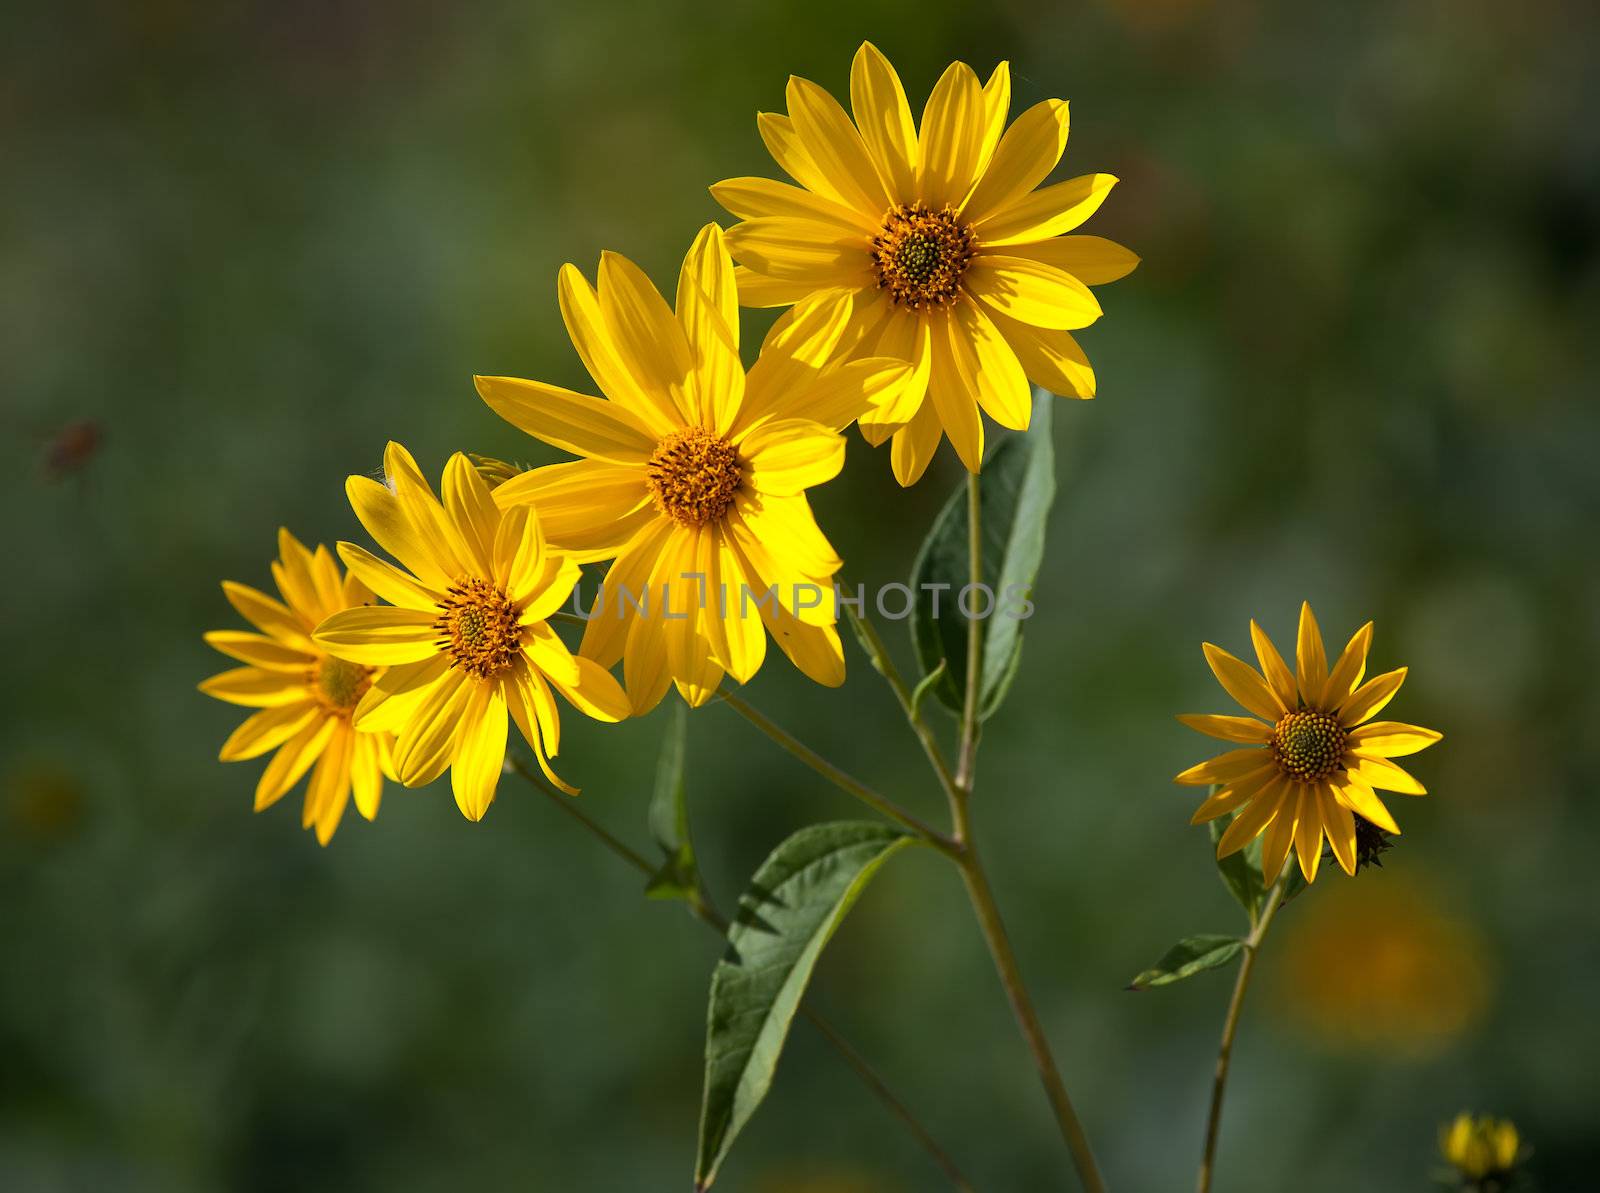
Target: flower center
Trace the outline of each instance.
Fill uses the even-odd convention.
[[[452,664],[479,678],[489,678],[509,668],[521,650],[519,611],[502,589],[487,580],[468,577],[453,584],[439,605],[440,615],[433,626],[441,635],[438,645],[450,653]]]
[[[646,465],[646,485],[659,510],[685,526],[698,527],[720,518],[729,506],[742,481],[742,473],[736,449],[724,439],[705,429],[696,427],[673,433],[662,440]]]
[[[1276,725],[1271,740],[1271,747],[1281,767],[1291,778],[1305,782],[1321,779],[1334,772],[1341,764],[1346,743],[1346,734],[1335,718],[1319,711],[1301,710],[1286,714]]]
[[[323,658],[315,669],[314,678],[319,699],[330,713],[348,716],[371,685],[374,668],[329,656]]]
[[[971,227],[961,222],[948,207],[935,212],[920,203],[896,205],[886,216],[882,230],[873,240],[871,254],[880,289],[886,289],[892,302],[915,310],[927,306],[941,307],[953,301],[960,292],[959,283],[974,255],[976,244]]]

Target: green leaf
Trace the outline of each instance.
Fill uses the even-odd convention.
[[[873,875],[888,858],[916,840],[895,827],[867,822],[838,822],[805,827],[780,844],[753,875],[728,933],[729,951],[713,972],[709,1002],[705,1077],[696,1176],[696,1190],[709,1188],[735,1139],[766,1096],[789,1029],[821,951]]]
[[[1248,845],[1225,858],[1216,859],[1216,865],[1223,882],[1254,924],[1265,898],[1266,890],[1262,880],[1261,862],[1262,838],[1258,835]],[[1233,819],[1236,813],[1210,821],[1210,833],[1213,844],[1213,853],[1227,826]],[[1214,793],[1220,788],[1213,786],[1210,791]]]
[[[1240,954],[1245,947],[1245,943],[1236,937],[1206,934],[1187,937],[1168,950],[1153,967],[1142,972],[1132,980],[1129,989],[1142,990],[1170,984],[1187,979],[1197,974],[1226,964]]]
[[[1014,615],[1030,594],[1043,555],[1047,517],[1055,492],[1054,455],[1050,427],[1054,396],[1038,389],[1035,393],[1029,432],[1008,434],[986,455],[981,476],[980,513],[983,556],[983,581],[994,594],[994,608],[985,610],[985,596],[971,593],[967,606],[982,615],[976,622],[984,638],[979,703],[980,716],[986,719],[999,707],[1015,676],[1020,658],[1024,620]],[[942,662],[946,670],[931,689],[948,708],[960,712],[964,697],[969,621],[961,613],[957,597],[969,583],[967,490],[964,483],[940,511],[913,567],[912,636],[925,680],[932,678]]]
[[[648,898],[668,900],[677,899],[699,904],[703,891],[689,826],[685,776],[686,722],[685,705],[675,701],[673,717],[663,741],[648,816],[651,834],[664,855],[663,865],[648,879],[645,892]]]

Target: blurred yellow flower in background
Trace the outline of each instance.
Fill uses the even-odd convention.
[[[1440,1149],[1443,1156],[1462,1179],[1465,1187],[1483,1193],[1504,1189],[1507,1181],[1524,1155],[1524,1149],[1516,1126],[1509,1120],[1461,1113],[1450,1125],[1440,1128]]]
[[[391,773],[389,737],[381,732],[355,729],[352,713],[375,679],[376,667],[335,657],[312,639],[316,625],[334,613],[367,605],[373,595],[355,574],[343,574],[325,545],[310,551],[286,529],[279,529],[280,558],[270,568],[282,601],[243,584],[225,581],[222,589],[233,607],[261,632],[218,630],[203,635],[210,646],[247,665],[223,672],[199,684],[200,690],[225,702],[258,709],[225,742],[219,754],[223,761],[245,760],[276,750],[256,787],[255,808],[258,812],[281,798],[315,762],[303,807],[303,822],[325,846],[336,830],[352,792],[359,812],[370,821],[378,813],[384,773]]]
[[[498,486],[493,499],[507,511],[535,506],[552,544],[583,562],[615,557],[590,616],[581,652],[608,668],[623,659],[626,688],[636,714],[656,706],[672,682],[692,706],[709,700],[726,674],[743,684],[765,660],[767,630],[799,669],[817,682],[836,687],[845,676],[831,581],[842,562],[818,526],[804,491],[837,475],[844,461],[843,426],[872,414],[885,396],[903,387],[912,366],[892,359],[836,360],[849,310],[833,300],[802,303],[774,326],[748,376],[741,362],[734,269],[716,224],[703,229],[682,263],[674,311],[635,264],[612,252],[602,255],[596,289],[569,263],[559,273],[560,307],[572,340],[605,400],[534,381],[505,377],[477,377],[478,392],[495,411],[530,435],[583,458],[528,471]]]
[[[457,805],[470,820],[481,819],[494,797],[505,756],[509,719],[516,723],[549,781],[574,794],[549,767],[559,748],[559,717],[552,688],[589,717],[615,722],[628,714],[627,700],[612,675],[588,659],[575,657],[546,621],[571,593],[580,573],[574,559],[548,548],[532,509],[500,510],[482,476],[464,454],[455,453],[445,466],[442,504],[404,447],[392,442],[385,453],[386,485],[361,475],[348,478],[347,493],[361,524],[406,570],[398,569],[355,544],[341,542],[337,549],[350,570],[390,605],[344,610],[325,619],[314,633],[315,643],[337,657],[366,666],[388,665],[354,710],[356,727],[395,733],[394,770],[405,786],[425,785],[449,769]]]
[[[933,88],[917,127],[895,68],[871,43],[863,43],[853,61],[850,90],[854,120],[829,93],[811,81],[790,76],[786,115],[762,113],[757,125],[768,150],[799,187],[760,177],[731,178],[711,187],[713,197],[741,220],[727,235],[737,262],[740,301],[753,307],[787,305],[818,294],[840,295],[851,302],[847,343],[859,351],[905,358],[917,367],[884,419],[861,430],[874,445],[893,435],[891,463],[902,486],[920,479],[944,435],[970,471],[979,470],[985,438],[979,408],[1003,427],[1026,430],[1031,412],[1029,381],[1064,396],[1093,397],[1096,379],[1071,331],[1091,325],[1103,312],[1089,285],[1114,281],[1134,269],[1139,258],[1121,246],[1097,236],[1065,236],[1096,212],[1117,179],[1093,173],[1038,189],[1063,156],[1068,132],[1068,104],[1054,99],[1035,104],[1005,128],[1011,100],[1009,66],[1002,62],[985,85],[965,63],[953,63]]]
[[[1265,832],[1261,859],[1266,883],[1274,882],[1292,845],[1306,881],[1314,881],[1325,835],[1341,867],[1353,876],[1357,863],[1355,815],[1392,834],[1400,831],[1375,790],[1424,795],[1425,787],[1390,759],[1420,751],[1442,739],[1438,732],[1402,722],[1370,721],[1395,695],[1407,674],[1404,667],[1363,682],[1373,629],[1370,622],[1356,632],[1330,670],[1320,630],[1308,602],[1302,604],[1294,672],[1253,619],[1249,627],[1261,671],[1208,642],[1202,648],[1221,686],[1254,717],[1182,714],[1179,721],[1207,735],[1247,745],[1182,772],[1175,779],[1179,784],[1221,787],[1196,810],[1191,823],[1204,823],[1238,810],[1218,842],[1218,857],[1226,857]]]
[[[1493,987],[1487,943],[1470,923],[1441,909],[1444,901],[1416,880],[1385,872],[1374,872],[1324,898],[1292,904],[1300,918],[1274,965],[1273,986],[1277,1007],[1324,1045],[1418,1058],[1437,1053],[1478,1024],[1487,1009]]]

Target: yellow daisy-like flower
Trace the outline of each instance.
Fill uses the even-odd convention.
[[[199,690],[232,704],[259,709],[237,728],[219,751],[222,761],[245,760],[276,750],[256,787],[255,808],[258,812],[279,800],[315,764],[303,806],[303,827],[313,828],[324,846],[334,834],[353,791],[358,811],[369,820],[377,815],[385,772],[391,774],[389,737],[382,732],[356,731],[351,715],[377,676],[374,667],[334,657],[313,640],[313,630],[327,616],[371,602],[372,594],[355,574],[343,574],[325,545],[311,552],[286,529],[279,529],[279,558],[271,568],[282,601],[246,585],[226,580],[221,587],[234,608],[261,632],[221,630],[204,634],[207,643],[245,665],[206,679]]]
[[[752,306],[783,306],[819,292],[846,295],[852,303],[848,341],[860,351],[904,358],[917,364],[915,375],[878,425],[861,428],[874,445],[893,433],[892,469],[903,486],[920,479],[944,434],[969,470],[979,471],[984,435],[979,408],[1007,429],[1026,430],[1031,410],[1029,380],[1059,395],[1094,396],[1094,374],[1071,332],[1093,323],[1102,312],[1088,285],[1115,281],[1139,263],[1133,252],[1100,237],[1065,235],[1093,215],[1117,180],[1108,174],[1091,174],[1038,189],[1065,152],[1069,105],[1050,99],[1027,109],[1007,130],[1011,78],[1004,62],[984,85],[964,62],[951,64],[932,91],[917,129],[896,71],[875,46],[865,42],[854,59],[850,89],[854,119],[818,84],[792,76],[787,87],[788,115],[759,114],[759,132],[776,161],[800,186],[754,177],[729,179],[710,188],[715,199],[743,221],[728,231],[728,244],[739,264],[740,301]]]
[[[346,610],[329,616],[315,631],[314,640],[331,654],[355,663],[388,666],[355,708],[355,726],[395,733],[393,761],[398,780],[411,787],[427,784],[449,769],[456,801],[465,816],[478,821],[491,803],[503,767],[509,720],[515,721],[547,777],[565,791],[577,794],[551,771],[548,759],[558,753],[560,725],[552,688],[583,713],[604,721],[617,721],[629,713],[626,699],[614,677],[591,661],[574,656],[546,621],[571,593],[580,575],[574,559],[549,548],[532,509],[500,510],[483,478],[466,456],[456,452],[445,466],[442,504],[405,447],[390,442],[384,457],[388,486],[365,476],[350,476],[345,490],[364,528],[407,570],[395,567],[353,543],[340,542],[337,550],[351,572],[391,605]]]
[[[497,487],[493,498],[506,509],[535,505],[551,543],[585,561],[616,557],[591,610],[580,652],[606,668],[623,659],[625,684],[635,713],[655,707],[673,681],[692,706],[709,700],[726,674],[745,683],[765,660],[767,630],[798,668],[821,684],[838,685],[845,674],[831,580],[842,563],[817,525],[804,491],[837,475],[846,454],[840,430],[859,418],[871,422],[881,401],[904,386],[912,367],[904,361],[872,358],[836,363],[849,309],[831,296],[801,303],[774,326],[748,375],[740,361],[735,271],[717,225],[706,226],[684,259],[673,309],[632,262],[614,253],[602,255],[596,289],[569,263],[559,273],[559,304],[572,341],[605,399],[515,377],[477,377],[478,391],[496,412],[529,434],[582,459],[530,470]]]
[[[1234,853],[1263,832],[1262,866],[1266,882],[1274,882],[1292,844],[1307,882],[1314,880],[1325,834],[1342,869],[1354,875],[1357,862],[1355,815],[1390,833],[1400,832],[1376,790],[1423,796],[1425,787],[1391,759],[1421,751],[1442,738],[1433,730],[1399,722],[1370,720],[1395,696],[1407,673],[1404,667],[1363,682],[1373,626],[1370,622],[1356,632],[1330,670],[1319,628],[1308,602],[1300,612],[1295,669],[1292,673],[1272,642],[1253,620],[1250,629],[1261,671],[1208,642],[1202,649],[1222,688],[1254,716],[1183,715],[1180,721],[1210,736],[1247,745],[1182,772],[1175,780],[1182,785],[1221,785],[1196,811],[1191,823],[1202,823],[1239,810],[1218,843],[1218,858]]]
[[[1518,1130],[1511,1121],[1462,1113],[1449,1126],[1440,1129],[1440,1149],[1443,1156],[1473,1188],[1495,1188],[1503,1185],[1485,1185],[1485,1182],[1503,1182],[1515,1169],[1523,1150]]]

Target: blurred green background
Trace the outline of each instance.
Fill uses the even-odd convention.
[[[329,850],[298,829],[298,794],[253,818],[255,763],[223,767],[214,752],[241,714],[194,691],[222,663],[199,634],[237,623],[216,582],[264,583],[280,522],[311,542],[359,536],[341,489],[396,437],[434,474],[457,447],[535,463],[554,458],[477,401],[471,373],[528,375],[588,387],[555,310],[555,270],[618,248],[666,283],[696,228],[718,215],[707,182],[772,169],[753,126],[794,71],[844,93],[852,51],[869,36],[899,65],[917,106],[947,61],[1013,62],[1016,105],[1065,96],[1075,108],[1066,172],[1111,171],[1124,181],[1089,227],[1144,255],[1083,340],[1100,374],[1100,399],[1057,407],[1061,489],[1020,680],[984,742],[978,824],[1025,967],[1108,1174],[1121,1191],[1190,1187],[1227,978],[1135,995],[1121,987],[1179,935],[1237,926],[1173,774],[1209,750],[1173,713],[1224,710],[1199,642],[1245,651],[1251,615],[1285,642],[1307,596],[1334,638],[1375,617],[1374,667],[1412,667],[1394,713],[1447,734],[1416,766],[1431,798],[1392,801],[1407,833],[1380,873],[1322,882],[1278,922],[1237,1052],[1218,1183],[1227,1193],[1427,1189],[1438,1125],[1465,1107],[1513,1115],[1532,1142],[1542,1189],[1590,1188],[1599,1159],[1594,775],[1600,766],[1597,338],[1597,9],[1579,1],[1392,0],[1309,7],[1229,0],[889,3],[162,3],[9,6],[0,17],[0,393],[3,397],[5,683],[0,725],[0,1190],[679,1190],[692,1166],[712,937],[510,778],[483,824],[464,822],[446,789],[388,791],[375,825],[349,814]],[[932,857],[906,857],[883,874],[823,960],[816,997],[989,1191],[1064,1188],[1067,1165],[953,873]],[[891,1193],[942,1188],[937,1170],[803,1027],[720,1185],[752,1193]],[[859,811],[719,707],[690,720],[692,809],[715,891],[725,907],[767,850],[800,824]],[[751,700],[868,782],[934,817],[941,806],[892,702],[852,644],[843,693],[812,687],[774,653]],[[816,501],[852,577],[899,579],[957,471],[950,450],[911,492],[853,435],[849,471]],[[570,715],[562,763],[593,814],[642,847],[660,715],[607,730]]]

